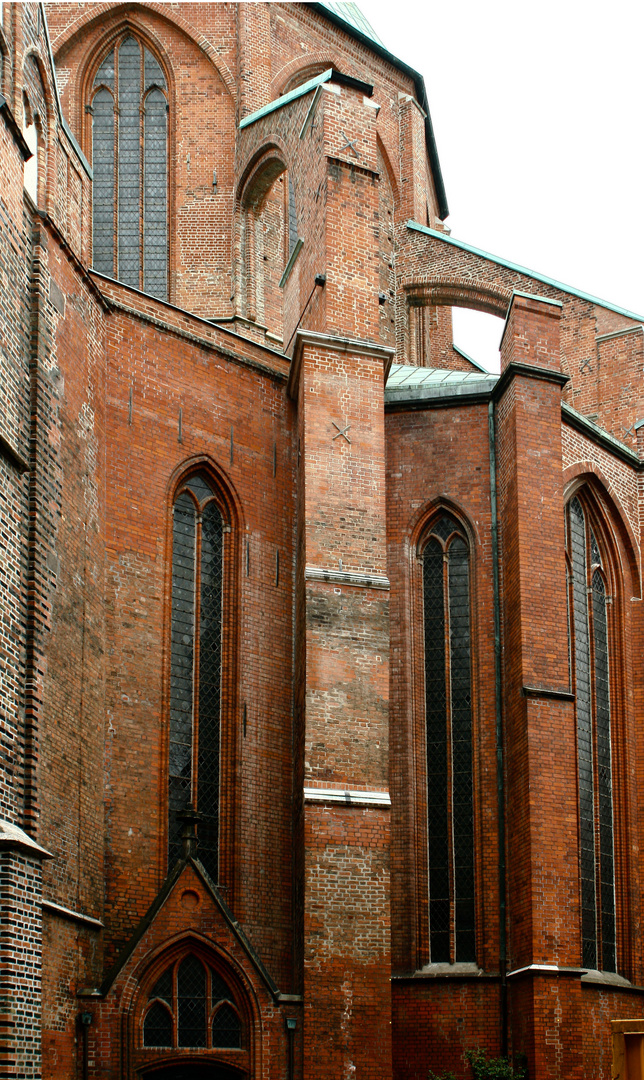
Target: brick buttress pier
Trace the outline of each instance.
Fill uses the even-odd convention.
[[[304,813],[303,917],[304,1073],[306,1077],[348,1076],[383,1077],[391,1075],[390,914],[389,879],[388,706],[389,584],[386,574],[384,515],[384,450],[383,361],[388,361],[387,350],[361,342],[305,332],[298,339],[300,452],[299,487],[301,526],[298,601],[302,631],[300,665]],[[373,1056],[373,1044],[380,1048],[377,1061]]]

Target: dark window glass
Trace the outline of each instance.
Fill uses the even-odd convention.
[[[173,534],[170,705],[169,784],[169,860],[171,865],[181,854],[180,833],[182,827],[176,816],[191,802],[192,786],[193,710],[193,687],[195,608],[195,568],[197,527],[195,502],[188,493],[183,493],[177,498],[174,508]]]
[[[178,1030],[178,1047],[206,1047],[206,971],[200,960],[193,956],[188,956],[180,964],[177,976]]]
[[[221,680],[223,553],[223,519],[206,478],[198,474],[188,481],[187,486],[196,498],[184,490],[175,501],[173,527],[169,787],[169,864],[180,856],[180,824],[176,815],[192,803],[201,815],[198,823],[199,857],[214,880],[218,880]],[[198,657],[198,680],[195,686],[195,657]]]
[[[95,77],[92,102],[93,120],[93,265],[100,271],[162,299],[167,299],[167,110],[166,83],[158,60],[130,34],[104,60]],[[115,166],[115,146],[118,151]]]
[[[212,1026],[212,1046],[219,1048],[239,1048],[241,1044],[241,1026],[237,1014],[230,1004],[224,1002],[214,1015]]]
[[[215,972],[211,970],[211,992],[213,1005],[222,1000],[233,1000],[228,986],[224,980]]]
[[[157,981],[150,992],[148,1001],[159,998],[165,1001],[170,1005],[172,1004],[172,969],[168,968]]]
[[[444,514],[433,526],[423,553],[424,635],[425,651],[425,707],[427,751],[430,957],[432,963],[474,961],[476,956],[472,770],[472,727],[469,554],[468,544],[457,522]]]
[[[141,110],[141,50],[137,41],[130,37],[123,42],[118,51],[118,105],[119,109],[118,138],[118,279],[136,288],[140,288],[140,217],[141,159],[140,136]]]
[[[217,880],[217,862],[219,827],[220,728],[221,638],[223,520],[216,503],[212,501],[207,504],[203,514],[201,553],[201,596],[200,615],[199,718],[197,806],[202,816],[198,826],[200,858],[209,873]]]
[[[599,546],[582,503],[575,497],[569,505],[567,516],[567,539],[570,570],[572,616],[570,634],[576,704],[579,812],[582,963],[590,969],[616,970],[616,952],[613,825],[608,634],[606,592]]]
[[[197,956],[189,954],[173,964],[161,975],[148,994],[148,1006],[143,1023],[143,1045],[149,1047],[170,1048],[174,1046],[188,1048],[223,1049],[240,1048],[242,1044],[242,1025],[234,1004],[234,997],[225,979],[202,962]]]
[[[172,1047],[172,1016],[169,1010],[156,1000],[147,1011],[144,1022],[144,1046],[151,1047],[168,1048]]]

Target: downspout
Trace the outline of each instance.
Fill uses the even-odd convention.
[[[506,847],[503,730],[502,717],[501,640],[500,592],[499,569],[496,455],[494,401],[490,400],[488,407],[491,527],[493,584],[496,736],[497,771],[498,858],[499,922],[500,1012],[501,1038],[501,1052],[503,1057],[507,1057],[508,1051],[507,947],[506,900]]]

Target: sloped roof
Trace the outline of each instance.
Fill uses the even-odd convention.
[[[385,404],[392,405],[432,399],[475,396],[490,394],[498,380],[499,375],[480,371],[466,372],[448,369],[438,369],[397,364],[392,364],[385,391]]]
[[[321,4],[347,23],[379,45],[384,47],[384,44],[373,29],[364,14],[356,3],[350,2],[342,2],[342,0],[328,0]]]

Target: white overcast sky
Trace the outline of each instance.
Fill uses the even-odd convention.
[[[644,2],[560,0],[522,0],[441,0],[359,0],[359,5],[386,47],[424,76],[450,210],[448,222],[455,237],[574,286],[644,316],[644,185],[642,148],[644,112]],[[497,360],[498,323],[476,313],[456,312],[455,335],[457,343],[489,367]]]

